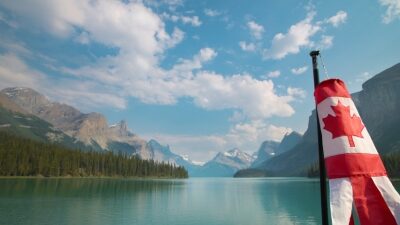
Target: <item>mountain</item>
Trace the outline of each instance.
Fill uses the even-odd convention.
[[[127,125],[126,121],[122,120],[116,124],[109,126],[106,118],[101,113],[83,113],[71,106],[57,102],[53,102],[35,90],[28,88],[14,87],[16,88],[7,88],[0,91],[0,104],[6,106],[10,110],[0,110],[0,129],[5,130],[6,127],[10,133],[10,123],[14,134],[21,134],[25,137],[31,138],[42,141],[57,140],[66,140],[61,142],[68,142],[69,145],[80,144],[79,147],[93,149],[99,151],[112,151],[117,153],[121,152],[130,155],[137,155],[142,159],[152,159],[156,161],[163,161],[187,167],[189,169],[197,167],[182,157],[173,153],[168,146],[163,146],[154,140],[146,141],[130,131]],[[16,116],[9,113],[20,113]],[[33,121],[37,124],[32,125]]]
[[[146,148],[146,141],[129,131],[127,127],[126,122],[122,121],[116,125],[108,126],[108,122],[102,114],[96,113],[83,113],[71,106],[56,102],[52,102],[43,95],[33,89],[17,87],[18,88],[8,88],[4,89],[0,92],[19,107],[27,112],[36,116],[46,121],[69,136],[97,150],[110,150],[116,152],[123,152],[129,154],[136,154],[145,159],[152,158]]]
[[[362,90],[354,95],[357,100],[356,105],[365,124],[378,150],[382,153],[387,153],[400,150],[400,140],[399,136],[400,132],[400,118],[398,114],[400,110],[400,63],[387,69],[368,80],[362,86]]]
[[[162,161],[177,164],[184,163],[181,161],[187,161],[181,156],[176,154],[171,151],[169,146],[168,145],[166,146],[162,145],[158,142],[156,140],[152,139],[147,143],[147,147],[150,151],[150,156],[153,160],[158,161]]]
[[[130,155],[137,155],[142,159],[151,159],[158,162],[165,162],[190,168],[192,166],[190,162],[185,161],[182,157],[171,152],[168,146],[163,146],[153,139],[148,142],[129,131],[126,121],[123,120],[116,124],[109,126],[107,120],[102,114],[96,113],[91,113],[85,114],[74,108],[67,105],[49,101],[46,97],[32,89],[28,88],[7,88],[0,91],[0,131],[4,137],[14,137],[18,140],[31,140],[38,141],[37,146],[52,146],[45,144],[54,143],[73,149],[121,152]],[[154,164],[149,164],[149,161],[139,161],[144,165],[150,165],[144,168],[154,167]],[[37,142],[28,143],[28,147]],[[172,169],[170,172],[174,173],[176,169]],[[35,151],[42,150],[35,148]],[[111,158],[116,156],[110,155]],[[155,173],[159,173],[158,169]]]
[[[286,152],[290,150],[300,142],[302,138],[302,136],[300,133],[293,131],[293,132],[285,134],[285,135],[280,143],[278,148],[275,154],[278,155],[279,155]]]
[[[122,120],[115,124],[109,126],[107,120],[101,113],[83,113],[71,106],[57,102],[53,102],[35,90],[28,88],[14,87],[16,88],[7,88],[0,91],[0,104],[4,105],[16,112],[20,112],[38,120],[43,124],[39,127],[47,127],[54,131],[29,129],[36,132],[32,134],[24,135],[24,137],[32,137],[36,140],[45,141],[49,141],[48,135],[52,139],[63,139],[70,147],[74,147],[78,146],[82,149],[91,149],[99,151],[112,151],[117,153],[121,152],[130,155],[136,155],[143,159],[149,159],[166,162],[183,166],[190,171],[198,168],[195,164],[172,152],[168,146],[163,146],[153,139],[148,142],[130,131],[127,125],[126,121]],[[3,126],[8,126],[13,116],[8,116],[0,115],[4,122]],[[27,133],[20,127],[12,133],[19,135]]]
[[[260,165],[263,162],[275,156],[280,144],[279,142],[271,141],[264,141],[259,148],[256,155],[256,158],[252,164],[251,167],[256,167]]]
[[[44,142],[56,143],[68,147],[78,149],[87,150],[83,143],[79,142],[65,134],[61,131],[57,129],[51,124],[29,113],[23,109],[13,102],[9,100],[7,96],[1,93],[0,94],[0,132],[5,132],[13,135],[17,135],[24,138],[28,138],[34,140]]]
[[[362,84],[362,91],[352,94],[352,97],[364,123],[370,134],[379,152],[384,154],[396,151],[400,151],[400,139],[398,134],[400,133],[400,117],[397,115],[400,110],[400,63],[381,72]],[[314,109],[309,118],[308,127],[298,144],[290,150],[270,159],[265,161],[254,169],[260,174],[272,176],[298,176],[305,175],[308,168],[318,160],[316,115]],[[253,174],[242,170],[241,174],[245,176],[251,176]]]
[[[293,131],[293,132],[285,134],[285,135],[281,141],[282,142],[268,141],[264,141],[257,152],[257,156],[255,161],[252,163],[251,168],[256,168],[266,161],[272,158],[282,154],[290,150],[300,142],[302,138],[302,135],[297,132]],[[244,174],[249,174],[249,172],[248,172]],[[253,171],[257,171],[255,170],[250,170]]]
[[[239,149],[235,148],[226,152],[221,152],[217,154],[214,158],[203,165],[203,166],[199,167],[190,174],[191,176],[202,177],[232,177],[235,172],[242,169],[248,168],[251,164],[254,159],[248,154],[239,150]]]
[[[161,161],[167,162],[185,167],[191,177],[192,173],[200,167],[201,166],[197,165],[191,161],[186,157],[173,153],[168,145],[166,146],[162,145],[158,142],[156,140],[152,139],[147,144],[147,149],[149,149],[152,160]]]
[[[296,132],[292,132],[290,133],[286,133],[281,142],[269,141],[264,141],[257,152],[257,156],[255,161],[252,163],[251,168],[255,168],[259,167],[262,163],[274,157],[286,152],[290,150],[300,142],[302,138],[302,135]]]
[[[15,113],[19,113],[25,115],[29,114],[29,113],[20,107],[8,98],[8,96],[2,93],[0,93],[0,106],[9,111]]]

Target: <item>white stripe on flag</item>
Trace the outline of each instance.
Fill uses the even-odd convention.
[[[349,178],[340,178],[336,179],[329,179],[330,197],[330,207],[331,211],[332,225],[349,225],[352,210],[353,196],[352,186]]]
[[[400,197],[387,176],[380,176],[378,177],[372,177],[373,180],[376,186],[382,195],[387,205],[394,216],[395,220],[396,220],[397,224],[400,224]]]

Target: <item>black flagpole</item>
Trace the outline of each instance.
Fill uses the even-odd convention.
[[[322,225],[329,225],[328,221],[327,194],[326,179],[326,175],[324,157],[322,142],[322,138],[318,116],[317,108],[316,107],[317,128],[318,142],[319,160],[320,182],[321,205],[322,217]],[[319,55],[319,51],[312,51],[311,50],[310,55],[312,57],[313,71],[314,83],[314,87],[315,89],[320,82],[319,79],[319,73],[318,69],[317,56]]]

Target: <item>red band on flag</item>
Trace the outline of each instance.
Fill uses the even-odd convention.
[[[353,189],[354,202],[357,209],[358,214],[361,225],[397,225],[396,221],[393,215],[371,177],[360,176],[356,176],[350,178]]]
[[[344,154],[336,155],[325,158],[327,173],[329,179],[348,177],[360,175],[375,176],[386,176],[386,171],[382,162],[378,154],[354,153]]]
[[[320,83],[316,88],[314,92],[315,100],[316,100],[316,104],[318,104],[324,100],[329,97],[344,97],[349,98],[351,97],[343,81],[339,79],[329,79]]]

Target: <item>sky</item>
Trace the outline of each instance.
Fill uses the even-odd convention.
[[[22,1],[0,0],[0,88],[19,86],[30,87],[44,94],[52,100],[72,105],[84,112],[99,112],[105,115],[111,124],[125,119],[131,131],[146,139],[155,139],[162,144],[170,146],[173,152],[189,156],[192,160],[204,162],[212,158],[216,153],[236,147],[249,153],[255,152],[264,140],[280,141],[286,133],[294,131],[302,133],[307,129],[308,119],[314,106],[310,51],[319,48],[327,73],[323,68],[319,57],[321,79],[336,77],[344,80],[351,92],[361,91],[363,82],[385,69],[400,62],[400,0],[310,1],[264,1],[260,0],[244,1],[147,0],[139,1],[51,0],[30,0]]]

